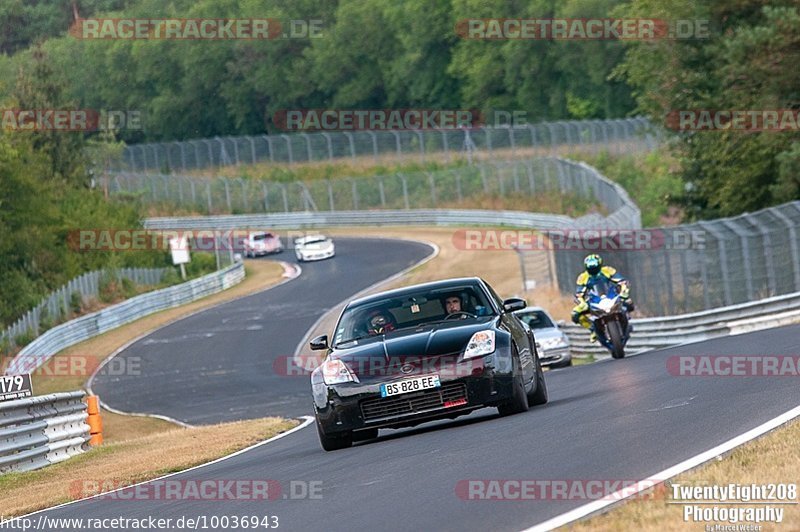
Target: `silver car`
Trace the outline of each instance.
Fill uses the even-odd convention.
[[[571,366],[572,362],[570,351],[569,339],[547,312],[542,307],[528,307],[515,313],[517,317],[532,329],[539,348],[539,355],[542,366],[548,366],[552,368]]]

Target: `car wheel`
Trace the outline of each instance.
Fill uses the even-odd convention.
[[[501,416],[506,416],[526,412],[529,408],[528,398],[525,391],[525,385],[523,379],[523,375],[518,360],[514,361],[515,369],[512,387],[512,397],[507,401],[496,406]]]
[[[528,403],[533,406],[545,404],[548,402],[548,393],[543,370],[537,356],[536,363],[536,379],[537,381],[535,390],[527,396]]]
[[[375,429],[370,429],[358,431],[354,431],[352,438],[354,442],[358,441],[362,441],[374,439],[378,437],[378,428],[373,428]]]
[[[346,432],[336,436],[329,436],[324,434],[318,422],[317,423],[317,429],[321,445],[325,451],[333,451],[351,447],[353,442],[353,434],[350,432]]]

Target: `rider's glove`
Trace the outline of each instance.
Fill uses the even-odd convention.
[[[627,284],[623,284],[621,288],[620,295],[621,299],[629,299],[630,295],[630,290]]]
[[[574,324],[579,324],[580,320],[580,316],[588,310],[588,303],[584,300],[580,300],[580,302],[572,309],[572,313],[571,318]]]

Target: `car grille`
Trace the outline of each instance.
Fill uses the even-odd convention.
[[[411,394],[365,400],[361,402],[361,408],[364,421],[372,421],[407,414],[420,413],[443,408],[446,402],[467,399],[466,385],[462,383],[449,383],[437,388]]]

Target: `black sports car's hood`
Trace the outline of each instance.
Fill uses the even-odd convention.
[[[430,358],[452,357],[454,362],[462,354],[473,334],[478,331],[496,328],[495,318],[477,321],[469,319],[467,324],[457,321],[450,323],[446,322],[416,329],[403,330],[373,339],[362,340],[361,346],[354,342],[352,347],[336,349],[331,355],[344,361],[361,379],[365,378],[397,375],[405,364],[421,369],[421,365]]]

